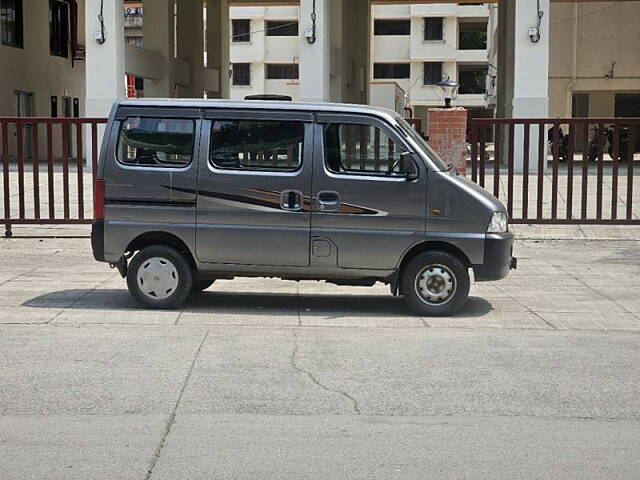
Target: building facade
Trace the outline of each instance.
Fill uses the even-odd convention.
[[[500,1],[490,4],[426,3],[370,6],[369,0],[300,0],[300,6],[256,6],[259,2],[247,0],[247,7],[229,6],[228,0],[181,1],[171,0],[145,0],[143,16],[140,2],[105,2],[102,23],[99,3],[82,0],[0,0],[0,115],[9,116],[105,116],[113,100],[125,95],[125,75],[133,76],[132,91],[147,96],[175,97],[198,96],[241,98],[249,94],[278,93],[306,100],[372,102],[374,84],[398,84],[398,90],[391,93],[393,105],[401,105],[401,92],[420,118],[428,107],[442,102],[434,82],[446,76],[462,84],[457,103],[480,113],[495,110],[498,116],[640,116],[640,30],[635,26],[640,15],[640,2],[574,2],[539,0]],[[535,21],[536,6],[543,11],[541,42],[532,44],[526,32]],[[498,47],[500,29],[507,29]],[[497,11],[514,11],[502,18]]]
[[[268,93],[286,95],[298,100],[299,94],[299,6],[261,7],[247,7],[230,7],[230,23],[231,37],[230,56],[232,67],[232,73],[230,94],[232,99],[241,99],[248,95]]]
[[[0,115],[25,117],[34,116],[80,116],[84,114],[85,82],[84,46],[85,42],[84,13],[84,0],[70,2],[58,0],[42,1],[0,0]]]
[[[485,108],[485,84],[488,71],[487,50],[487,28],[489,13],[487,5],[442,4],[424,5],[377,5],[372,7],[373,12],[369,40],[370,62],[371,101],[398,109],[402,106],[410,106],[416,116],[426,118],[427,107],[443,104],[439,89],[435,84],[444,78],[459,81],[461,85],[457,102],[480,115],[490,115],[491,111]],[[266,93],[286,95],[298,100],[299,90],[299,8],[294,6],[268,7],[247,6],[230,8],[231,47],[230,56],[232,64],[231,99],[241,99],[248,95]],[[395,84],[391,90],[377,88],[385,84]]]
[[[636,26],[640,15],[640,2],[563,2],[551,3],[548,18],[549,28],[548,89],[548,115],[554,117],[640,117],[640,55],[637,50],[640,45],[640,29]],[[500,66],[498,33],[500,21],[498,8],[490,7],[488,50],[489,64]],[[495,107],[499,116],[509,116],[509,112],[505,112],[498,92],[501,87],[497,79],[497,73],[490,67],[487,100],[489,107]],[[523,89],[536,87],[524,84]]]
[[[372,75],[373,89],[375,84],[393,82],[405,92],[407,105],[412,108],[415,117],[425,120],[428,107],[441,106],[443,102],[441,91],[436,84],[444,79],[452,79],[460,84],[456,105],[466,107],[474,115],[490,116],[492,112],[485,108],[485,98],[486,80],[489,68],[487,57],[487,34],[489,11],[487,4],[470,4],[443,3],[437,4],[393,5],[375,5],[373,9],[371,49]]]

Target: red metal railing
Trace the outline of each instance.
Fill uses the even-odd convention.
[[[640,118],[571,118],[505,119],[479,118],[470,120],[469,140],[471,145],[471,178],[506,203],[512,223],[548,224],[640,224],[640,200],[638,196],[640,188],[640,158],[634,153],[640,150]]]
[[[471,150],[471,178],[505,202],[513,223],[640,224],[640,156],[634,154],[640,150],[640,119],[597,119],[579,118],[575,119],[471,119],[469,135]],[[0,117],[0,140],[2,171],[3,222],[7,235],[11,235],[11,225],[86,224],[92,222],[91,195],[96,169],[98,149],[98,127],[107,121],[103,118],[14,118]],[[85,139],[90,141],[90,148],[86,148]]]
[[[91,223],[93,215],[85,211],[85,205],[91,206],[91,191],[97,166],[98,142],[98,125],[106,123],[105,118],[76,118],[0,117],[0,138],[2,163],[3,217],[0,222],[5,224],[5,235],[10,236],[12,232],[11,225],[26,224],[42,225],[53,224],[78,224]],[[92,182],[85,182],[85,168],[90,161]],[[91,147],[85,149],[85,135],[90,137]],[[83,158],[90,150],[90,159]],[[76,208],[72,211],[72,202]]]

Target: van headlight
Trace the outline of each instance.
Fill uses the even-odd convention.
[[[494,212],[492,216],[489,224],[487,229],[487,233],[506,233],[508,230],[508,221],[507,214],[503,212]]]

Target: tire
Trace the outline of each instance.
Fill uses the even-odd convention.
[[[144,248],[133,257],[127,270],[127,286],[132,297],[143,305],[153,308],[162,309],[175,308],[183,302],[192,289],[192,271],[187,261],[183,255],[172,247],[161,245],[153,245]],[[153,277],[151,272],[157,273]]]
[[[193,294],[195,293],[199,293],[205,290],[211,286],[215,282],[215,278],[214,280],[193,280],[190,292]]]
[[[402,272],[401,281],[401,289],[406,303],[416,314],[428,316],[446,316],[451,315],[460,310],[465,304],[469,295],[470,282],[468,270],[459,258],[444,252],[433,251],[419,254],[408,263]]]

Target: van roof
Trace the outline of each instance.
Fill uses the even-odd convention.
[[[301,111],[343,113],[356,113],[380,116],[388,120],[392,120],[398,116],[397,112],[385,108],[359,104],[298,102],[247,100],[195,99],[148,98],[140,99],[123,99],[118,104],[122,106],[141,106],[146,107],[153,106],[170,108],[172,107],[208,108],[231,109],[247,109]]]

